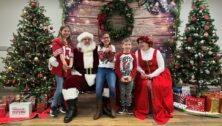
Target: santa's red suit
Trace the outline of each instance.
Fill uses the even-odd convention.
[[[78,95],[80,90],[83,90],[90,87],[95,84],[96,73],[98,65],[99,60],[98,59],[97,49],[96,44],[93,40],[93,36],[92,34],[87,32],[82,32],[77,38],[78,42],[77,46],[74,51],[74,69],[72,72],[72,76],[70,76],[65,80],[63,89],[62,91],[64,99],[67,102],[68,110],[64,118],[64,122],[66,123],[70,122],[77,113],[77,105],[76,107]],[[85,43],[85,38],[89,39],[90,40],[86,40],[90,43]]]

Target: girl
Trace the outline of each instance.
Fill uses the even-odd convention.
[[[109,88],[109,93],[111,104],[111,113],[113,114],[110,116],[114,118],[116,115],[115,110],[115,106],[116,94],[115,90],[116,81],[116,77],[114,69],[115,59],[115,55],[116,49],[115,51],[115,46],[111,44],[110,39],[110,37],[108,33],[103,33],[101,37],[101,43],[97,50],[98,52],[99,57],[99,61],[98,70],[96,76],[96,95],[97,109],[96,114],[95,114],[93,119],[95,120],[100,118],[102,115],[102,105],[103,107],[102,98],[102,92],[105,80],[106,81],[107,81]]]
[[[54,94],[53,99],[51,106],[50,116],[56,117],[58,114],[58,109],[59,105],[64,105],[63,100],[62,92],[63,86],[64,78],[70,75],[71,73],[71,69],[73,65],[73,58],[74,54],[73,53],[73,49],[74,49],[71,43],[70,32],[71,31],[70,27],[66,25],[67,26],[62,26],[59,31],[58,37],[53,40],[52,45],[53,56],[55,57],[58,63],[58,65],[57,67],[53,66],[51,72],[54,76],[55,74],[56,86],[56,90]],[[64,113],[65,113],[64,108],[61,110],[60,111]]]

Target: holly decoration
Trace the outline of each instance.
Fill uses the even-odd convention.
[[[110,35],[112,39],[117,40],[122,39],[131,35],[134,25],[134,21],[133,12],[132,8],[129,7],[126,2],[120,1],[113,1],[106,4],[102,7],[101,12],[98,16],[97,19],[98,19],[99,29],[103,31],[107,31]],[[119,28],[114,27],[112,23],[109,19],[112,17],[114,11],[118,13],[125,18],[125,22],[126,22],[124,26]]]

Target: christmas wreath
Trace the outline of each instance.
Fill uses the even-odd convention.
[[[134,20],[132,7],[131,9],[125,2],[121,1],[114,1],[106,4],[102,7],[101,12],[98,16],[97,19],[98,19],[98,23],[99,29],[103,31],[107,31],[110,35],[112,39],[117,40],[122,39],[126,37],[131,35],[134,25]],[[117,12],[118,13],[125,18],[125,22],[126,22],[124,26],[120,28],[115,28],[110,20],[109,20],[112,16],[113,12]]]

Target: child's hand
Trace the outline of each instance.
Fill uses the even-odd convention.
[[[69,69],[69,68],[67,64],[63,64],[63,70],[67,71],[66,70],[68,69]]]
[[[71,69],[73,67],[69,65],[68,68],[69,69]]]
[[[121,82],[125,82],[123,83],[127,82],[127,78],[126,77],[122,77],[121,80]]]
[[[112,51],[111,46],[105,49],[106,54],[107,53],[108,53]]]
[[[128,76],[128,82],[132,81],[132,77],[130,76]]]

